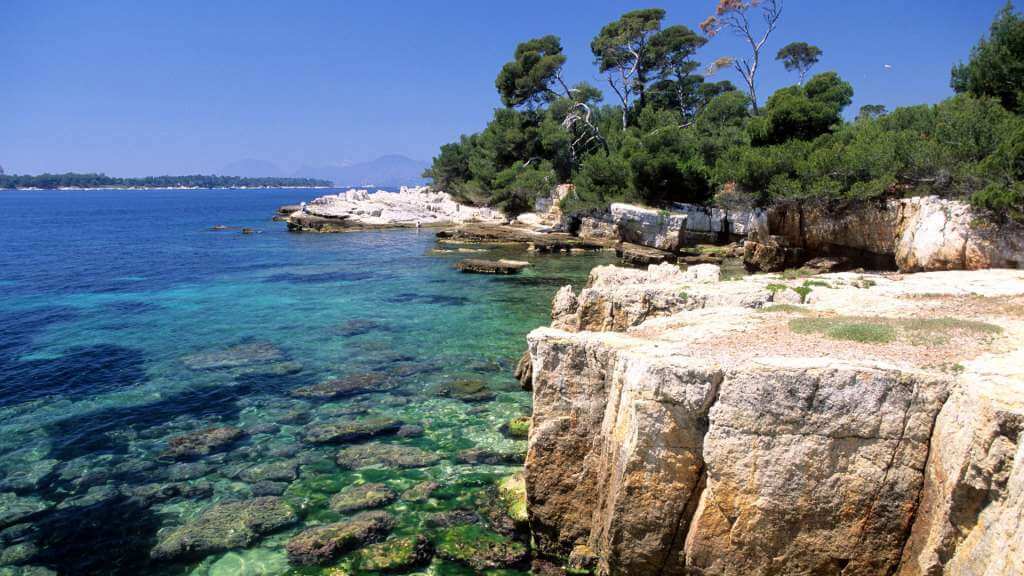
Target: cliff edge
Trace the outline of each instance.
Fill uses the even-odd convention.
[[[666,264],[645,270],[597,267],[579,295],[566,286],[554,299],[551,326],[529,334],[534,408],[525,473],[531,529],[539,551],[607,575],[698,575],[1024,574],[1024,366],[1024,271],[1000,270],[895,275],[835,274],[788,280],[768,274],[721,282],[715,265],[680,268]]]

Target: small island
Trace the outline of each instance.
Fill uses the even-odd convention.
[[[0,189],[39,189],[48,190],[71,189],[171,189],[260,188],[329,188],[333,186],[331,181],[309,178],[255,177],[220,176],[214,175],[155,176],[136,178],[111,177],[101,173],[75,173],[28,175],[6,175],[0,172]]]

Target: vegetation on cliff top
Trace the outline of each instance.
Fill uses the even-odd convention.
[[[329,181],[309,178],[251,177],[219,176],[208,175],[164,176],[136,178],[127,178],[111,177],[104,174],[78,173],[27,175],[5,175],[0,171],[0,189],[34,188],[39,189],[80,188],[259,188],[292,187],[328,187],[333,185]]]
[[[989,35],[974,48],[969,61],[953,68],[952,85],[958,95],[939,104],[904,107],[889,112],[882,105],[867,105],[849,122],[842,115],[852,101],[854,88],[833,71],[806,77],[823,56],[822,49],[799,41],[781,48],[775,58],[797,75],[800,83],[777,91],[759,106],[756,73],[765,65],[763,53],[780,21],[782,3],[721,0],[714,15],[699,25],[703,35],[683,25],[666,25],[664,9],[634,10],[602,28],[591,43],[594,61],[615,101],[604,105],[602,91],[585,83],[570,84],[562,75],[566,58],[556,35],[521,43],[495,82],[506,108],[498,109],[483,131],[442,147],[426,175],[458,198],[475,203],[496,205],[514,214],[531,208],[535,198],[558,183],[573,182],[577,188],[563,206],[571,210],[602,208],[617,200],[666,206],[673,202],[767,204],[784,198],[861,199],[930,194],[961,198],[1006,217],[1024,218],[1024,19],[1009,4],[997,16]],[[737,32],[749,41],[747,56],[721,58],[702,68],[695,53],[721,31]],[[736,70],[746,87],[741,91],[729,81],[712,82],[706,77],[724,68]]]

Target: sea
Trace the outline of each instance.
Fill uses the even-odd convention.
[[[512,376],[529,331],[549,322],[551,296],[566,283],[580,288],[592,267],[615,261],[611,254],[537,255],[522,248],[440,244],[431,229],[358,232],[326,235],[293,233],[271,218],[278,206],[311,199],[330,190],[200,190],[0,191],[0,538],[0,575],[258,575],[367,573],[365,546],[386,536],[379,532],[305,566],[288,561],[287,542],[311,528],[347,522],[371,510],[389,514],[388,538],[411,537],[437,552],[399,574],[472,574],[487,570],[451,552],[459,535],[496,547],[529,544],[521,526],[509,521],[499,482],[521,470],[527,442],[509,431],[509,421],[531,414],[531,397]],[[453,265],[467,257],[526,259],[533,265],[514,277],[462,274]],[[384,498],[359,499],[358,486],[383,485]],[[487,572],[524,575],[527,565]]]

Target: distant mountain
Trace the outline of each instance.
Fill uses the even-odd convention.
[[[427,164],[401,155],[386,155],[367,162],[335,165],[305,166],[294,172],[292,176],[332,180],[338,187],[361,186],[395,187],[403,185],[418,185],[427,182],[421,175],[428,166]]]
[[[236,161],[227,165],[222,169],[221,174],[225,176],[250,177],[280,177],[285,176],[284,171],[278,166],[272,162],[256,159],[249,158]]]

